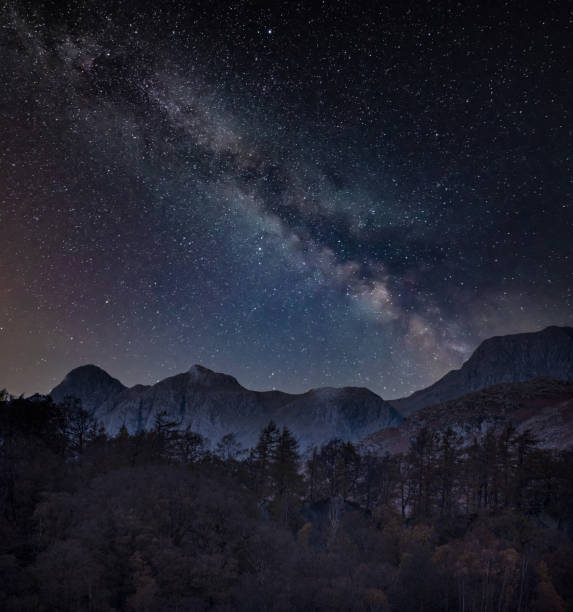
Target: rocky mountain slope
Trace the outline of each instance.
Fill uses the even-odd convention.
[[[336,437],[356,442],[376,430],[400,423],[401,417],[390,404],[366,388],[320,388],[301,394],[289,394],[278,391],[258,392],[245,389],[235,378],[195,365],[187,372],[165,379],[152,386],[138,385],[128,389],[97,366],[84,366],[71,371],[50,394],[55,402],[61,402],[67,397],[76,397],[98,420],[103,422],[108,432],[115,434],[124,423],[130,432],[153,427],[154,415],[164,410],[183,427],[189,427],[215,443],[226,433],[233,432],[244,446],[249,447],[255,444],[260,430],[272,419],[279,425],[286,425],[296,434],[303,449],[315,444],[320,444]]]
[[[431,386],[416,392],[408,397],[389,401],[402,415],[407,416],[424,407],[447,401],[498,383],[527,381],[537,377],[550,377],[563,380],[573,380],[573,328],[553,326],[538,332],[492,337],[482,343],[460,369],[451,371]]]
[[[59,385],[52,390],[51,395],[53,400],[57,402],[61,402],[67,397],[72,397],[81,400],[83,408],[91,412],[95,410],[109,399],[116,396],[127,388],[118,380],[112,377],[102,369],[94,365],[87,365],[76,368],[69,373]]]
[[[410,440],[425,426],[432,431],[444,431],[450,426],[467,445],[476,437],[482,436],[490,429],[500,432],[509,424],[515,426],[517,435],[529,429],[537,439],[539,447],[558,449],[573,448],[573,382],[546,378],[537,378],[530,381],[514,383],[501,383],[456,399],[418,410],[396,427],[387,428],[366,438],[363,445],[373,452],[394,454],[407,451]]]

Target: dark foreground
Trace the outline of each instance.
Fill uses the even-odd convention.
[[[56,406],[44,400],[33,401],[4,397],[1,403],[0,609],[7,610],[368,610],[561,611],[573,608],[573,549],[570,539],[573,511],[573,454],[537,449],[532,435],[517,435],[509,428],[496,435],[492,433],[463,448],[452,431],[440,435],[423,430],[404,455],[380,457],[361,455],[353,445],[334,440],[302,461],[290,432],[267,426],[254,450],[243,452],[230,434],[220,441],[215,452],[207,452],[204,439],[190,431],[180,431],[162,415],[157,415],[154,431],[131,436],[125,431],[109,439],[77,405]]]

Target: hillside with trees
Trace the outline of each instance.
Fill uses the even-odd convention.
[[[573,452],[539,448],[531,432],[517,432],[511,425],[463,444],[454,430],[419,429],[405,452],[391,456],[371,454],[349,442],[333,440],[301,456],[297,442],[288,428],[267,424],[253,449],[242,448],[231,431],[213,446],[191,429],[181,429],[164,413],[156,413],[152,429],[132,435],[124,428],[111,438],[76,401],[57,405],[45,398],[15,399],[3,394],[0,404],[0,607],[4,610],[167,610],[340,610],[563,611],[573,609]]]

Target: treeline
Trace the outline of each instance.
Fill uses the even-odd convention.
[[[201,434],[177,427],[164,412],[156,416],[153,429],[132,435],[124,428],[112,438],[74,401],[56,406],[47,398],[16,399],[0,396],[0,608],[4,610],[360,610],[561,611],[573,609],[573,547],[570,540],[573,514],[573,453],[539,450],[531,433],[517,435],[513,429],[488,433],[468,446],[453,432],[420,431],[403,455],[381,457],[336,439],[302,456],[292,432],[269,422],[253,449],[242,449],[231,432],[211,449]]]

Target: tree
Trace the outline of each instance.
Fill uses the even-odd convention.
[[[368,453],[360,456],[359,476],[355,489],[356,499],[368,509],[372,508],[379,505],[389,505],[395,498],[399,472],[397,465],[396,459],[387,453],[382,458],[372,453]]]
[[[455,484],[459,450],[458,452],[459,438],[450,427],[439,437],[437,452],[437,473],[440,516],[451,516],[453,511],[455,496]]]
[[[287,428],[283,427],[274,450],[271,456],[270,471],[273,484],[274,504],[281,522],[288,523],[291,509],[295,501],[302,492],[303,479],[299,472],[299,463],[298,442]]]
[[[411,507],[411,514],[417,518],[430,518],[432,508],[431,504],[436,484],[435,454],[437,434],[424,426],[411,441],[406,458],[409,495]]]
[[[205,448],[207,445],[207,439],[200,434],[191,430],[189,425],[185,430],[177,432],[176,440],[175,444],[176,448],[175,453],[178,460],[184,463],[193,463],[201,459],[205,454]]]
[[[515,451],[515,477],[514,481],[515,489],[515,504],[518,511],[524,508],[526,501],[527,488],[532,477],[533,473],[532,467],[530,459],[537,442],[535,437],[531,431],[528,429],[514,439]]]
[[[166,410],[156,412],[154,419],[153,440],[154,454],[160,458],[165,458],[170,459],[172,454],[174,442],[177,435],[176,429],[180,423],[171,419]]]
[[[511,505],[513,498],[513,477],[512,454],[512,445],[515,432],[515,427],[510,423],[502,432],[498,439],[497,452],[497,471],[499,475],[500,503],[505,509]]]
[[[318,455],[314,458],[315,464],[313,468],[313,489],[317,498],[341,496],[345,498],[354,493],[360,476],[361,459],[354,445],[350,442],[344,442],[339,439],[335,439],[322,446]]]
[[[308,495],[311,502],[316,502],[319,498],[318,494],[319,488],[319,477],[320,473],[319,454],[317,448],[313,446],[311,458],[306,461],[306,470],[309,488]]]
[[[236,461],[242,452],[242,447],[236,438],[235,433],[226,433],[217,444],[215,452],[223,461]]]
[[[261,432],[256,446],[251,454],[250,461],[253,477],[255,494],[260,498],[266,497],[269,493],[271,482],[271,476],[270,471],[271,459],[276,450],[280,433],[275,423],[271,420],[265,428]]]
[[[67,431],[71,449],[74,454],[78,456],[82,455],[85,449],[86,443],[95,439],[98,433],[96,420],[83,408],[80,400],[73,398],[68,398],[63,407],[67,420]]]

